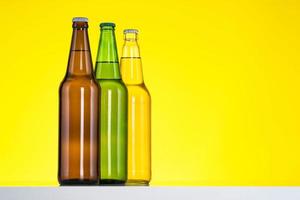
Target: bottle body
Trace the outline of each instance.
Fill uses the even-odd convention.
[[[99,175],[98,162],[99,148],[98,144],[99,140],[98,128],[99,112],[99,86],[93,75],[91,56],[90,51],[87,32],[87,18],[73,18],[73,33],[71,47],[67,72],[65,77],[60,86],[59,95],[59,155],[58,180],[61,185],[82,185],[97,184]]]
[[[138,43],[137,42],[137,30],[125,30],[125,42],[123,48],[123,53],[121,59],[121,71],[122,79],[124,82],[128,91],[128,155],[127,185],[148,185],[151,178],[151,97],[144,83],[143,79],[142,66]]]
[[[124,84],[119,80],[102,80],[98,80],[101,87],[101,113],[100,122],[101,126],[100,133],[100,142],[101,140],[100,150],[101,154],[100,159],[101,166],[100,167],[101,175],[100,180],[100,184],[124,184],[126,180],[127,176],[127,153],[126,155],[127,146],[127,91]]]
[[[59,160],[59,181],[61,185],[97,184],[98,180],[98,121],[99,89],[97,83],[93,80],[89,78],[81,78],[67,79],[62,82],[60,89],[60,125]]]
[[[132,185],[148,185],[151,178],[151,118],[151,102],[150,95],[148,91],[144,85],[127,85],[128,95],[128,163],[127,184]]]
[[[101,172],[100,179],[100,184],[125,184],[127,177],[127,90],[120,76],[119,65],[116,42],[114,32],[115,25],[112,23],[100,23],[101,31],[96,66],[96,78],[101,88],[101,99],[100,108],[101,112],[100,123],[101,128],[100,131],[100,168]]]

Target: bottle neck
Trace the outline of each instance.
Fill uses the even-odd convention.
[[[117,49],[116,41],[113,27],[102,27],[101,30],[100,40],[99,42],[98,53],[96,63],[96,78],[99,79],[119,79],[121,78],[119,69],[119,65]]]
[[[81,24],[77,22],[77,26],[75,28],[73,23],[73,32],[71,45],[69,57],[68,67],[68,71],[67,75],[70,76],[93,76],[93,72],[92,61],[91,57],[89,41],[87,29],[87,23],[82,22]]]
[[[138,85],[143,84],[143,77],[142,66],[139,48],[136,38],[132,38],[130,39],[126,38],[126,34],[125,36],[125,42],[123,47],[123,51],[121,59],[121,69],[122,79],[126,85]]]

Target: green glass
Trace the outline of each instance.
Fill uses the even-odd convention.
[[[100,25],[101,29],[100,42],[99,41],[98,53],[96,61],[96,78],[101,88],[100,117],[100,184],[124,184],[127,178],[127,90],[125,85],[121,79],[119,65],[116,42],[114,31],[115,24],[111,23],[101,23]]]

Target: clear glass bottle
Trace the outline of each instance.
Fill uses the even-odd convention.
[[[124,32],[124,42],[123,51],[121,59],[121,74],[128,91],[128,158],[127,185],[148,185],[151,178],[151,100],[150,95],[144,83],[140,53],[137,40],[138,32],[136,29],[126,29]]]

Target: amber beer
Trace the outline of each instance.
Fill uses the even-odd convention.
[[[98,125],[99,117],[98,119],[99,112],[98,108],[99,104],[99,87],[94,77],[87,29],[88,29],[88,18],[73,18],[73,33],[66,76],[60,86],[59,119],[59,159],[58,180],[61,185],[68,185],[97,184],[99,175],[98,156],[99,151],[98,142],[99,137]]]

